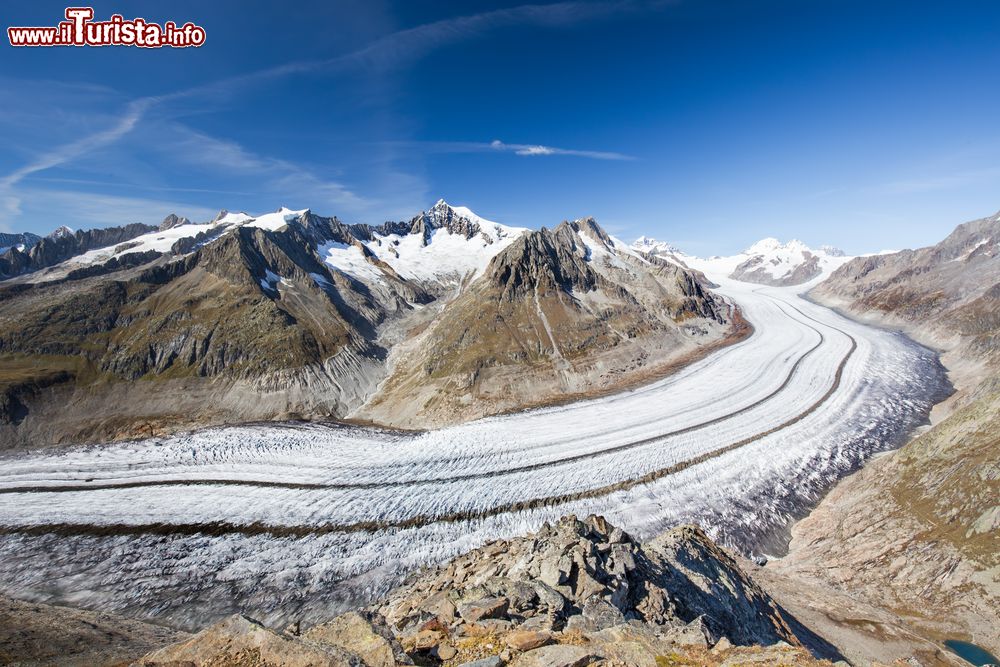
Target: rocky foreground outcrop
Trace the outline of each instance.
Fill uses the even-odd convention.
[[[312,665],[382,667],[397,665],[465,665],[469,667],[576,667],[589,664],[646,667],[680,664],[715,665],[758,664],[817,665],[839,657],[836,650],[799,624],[742,571],[737,562],[694,526],[679,527],[642,546],[599,516],[581,521],[571,516],[526,537],[494,542],[434,569],[418,572],[386,599],[366,610],[348,613],[306,630],[293,626],[280,634],[242,616],[233,616],[181,642],[148,654],[134,664],[148,667],[163,665]]]

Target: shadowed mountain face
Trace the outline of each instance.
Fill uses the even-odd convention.
[[[85,232],[58,231],[26,250],[10,249],[0,262],[9,279],[0,282],[0,442],[7,446],[135,436],[188,426],[257,419],[346,417],[375,399],[381,407],[370,415],[390,423],[426,424],[426,418],[406,396],[375,391],[383,379],[390,388],[412,376],[451,379],[500,365],[511,370],[557,364],[564,379],[582,374],[573,365],[629,341],[656,337],[664,358],[722,338],[729,310],[705,290],[697,277],[676,267],[621,252],[592,219],[533,233],[484,220],[466,209],[441,203],[407,222],[370,227],[287,209],[257,217],[223,212],[211,223],[196,224],[172,214],[159,226],[138,225]],[[478,416],[571,392],[564,386],[542,387],[499,406],[486,402],[476,405],[473,385],[432,387],[472,406],[463,416]],[[506,339],[495,328],[499,322],[524,331]],[[406,361],[412,354],[423,360],[416,367]]]
[[[31,233],[23,233],[13,234],[0,232],[0,256],[4,255],[11,249],[16,248],[22,252],[29,249],[40,241],[43,238]]]

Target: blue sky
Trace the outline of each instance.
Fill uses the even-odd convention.
[[[536,227],[590,214],[623,239],[652,234],[699,254],[734,252],[764,235],[835,244],[852,253],[924,245],[941,239],[955,224],[1000,210],[1000,6],[997,2],[767,1],[588,1],[527,5],[494,2],[342,1],[280,3],[95,1],[97,19],[116,14],[204,25],[208,42],[199,49],[74,48],[14,49],[4,42],[0,64],[0,230],[47,232],[60,224],[83,228],[162,219],[171,210],[200,221],[222,208],[259,213],[287,205],[362,223],[407,218],[442,197],[504,223]],[[4,25],[55,25],[66,4],[38,1],[3,4]]]

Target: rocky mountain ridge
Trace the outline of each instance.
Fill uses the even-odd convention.
[[[2,255],[12,248],[16,248],[23,252],[29,249],[43,238],[33,233],[12,233],[0,232],[0,255]]]
[[[361,419],[404,428],[452,423],[481,415],[485,405],[494,413],[532,405],[545,405],[553,397],[566,400],[598,395],[667,372],[670,365],[699,357],[747,333],[731,306],[711,294],[702,276],[664,260],[642,256],[607,234],[591,217],[520,235],[492,258],[480,277],[451,301],[446,309],[420,333],[416,347],[400,347],[391,359],[394,369],[375,397],[353,414]]]
[[[549,400],[638,378],[657,363],[680,358],[724,338],[731,310],[709,292],[699,277],[629,255],[624,261],[595,221],[583,222],[599,246],[594,257],[570,222],[562,233],[574,247],[550,243],[552,254],[535,253],[525,269],[551,278],[530,289],[511,289],[502,307],[493,293],[512,260],[496,258],[518,243],[541,238],[538,232],[500,225],[442,201],[407,222],[354,226],[304,210],[283,209],[257,217],[224,211],[206,224],[171,215],[159,224],[49,235],[25,253],[13,248],[0,261],[8,280],[0,280],[0,441],[6,446],[126,437],[222,422],[260,419],[376,417],[384,423],[422,426],[439,423],[442,411],[405,400],[404,415],[364,408],[383,385],[405,384],[408,373],[449,375],[448,391],[466,403],[457,420],[524,406],[526,400]],[[609,361],[596,361],[586,369],[563,365],[560,382],[510,396],[503,401],[476,400],[475,382],[462,386],[462,374],[488,375],[495,366],[517,373],[540,360],[561,357],[573,338],[578,359],[589,356],[583,338],[599,331],[607,341],[600,350],[634,348]],[[498,317],[531,318],[529,337],[506,347],[482,318],[483,308],[512,310]],[[632,263],[625,273],[654,287],[642,298],[602,275],[608,260]],[[429,323],[448,321],[457,339],[421,349]],[[433,360],[433,368],[398,364],[388,351],[401,346]],[[651,364],[635,356],[641,338],[659,350]],[[475,328],[498,345],[484,345]],[[541,316],[552,302],[552,323]]]

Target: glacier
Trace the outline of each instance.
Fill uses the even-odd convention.
[[[655,383],[607,397],[483,419],[445,429],[415,433],[319,423],[247,424],[139,441],[6,455],[0,470],[0,590],[20,598],[110,610],[194,628],[240,610],[271,625],[322,618],[382,594],[413,569],[438,563],[492,539],[519,535],[566,514],[600,514],[642,539],[683,522],[699,522],[713,538],[742,553],[780,554],[789,528],[835,481],[878,452],[900,445],[950,388],[935,354],[897,333],[854,322],[801,296],[808,287],[761,287],[710,274],[720,294],[740,306],[754,334]]]

